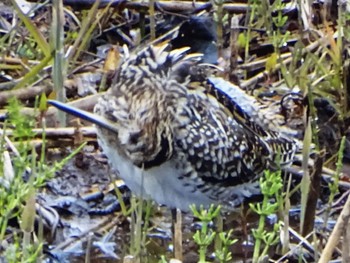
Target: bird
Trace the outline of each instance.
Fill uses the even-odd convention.
[[[259,179],[266,170],[277,170],[290,165],[301,146],[293,131],[286,127],[279,115],[260,103],[237,86],[214,74],[208,65],[201,63],[201,54],[187,52],[190,48],[184,47],[171,50],[168,44],[149,46],[140,51],[134,52],[124,59],[116,70],[113,83],[106,93],[98,100],[93,113],[87,112],[57,101],[49,100],[48,103],[66,112],[96,124],[98,142],[113,168],[117,170],[131,191],[142,198],[154,200],[158,203],[187,212],[192,204],[208,207],[212,204],[219,204],[225,207],[236,207],[252,196],[259,193]]]

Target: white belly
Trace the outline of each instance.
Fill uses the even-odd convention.
[[[112,167],[118,171],[120,176],[133,193],[142,198],[155,200],[157,203],[166,205],[172,208],[178,208],[184,211],[188,211],[191,204],[208,206],[214,201],[199,191],[195,191],[192,186],[184,186],[182,180],[177,178],[183,174],[175,168],[173,162],[169,161],[159,166],[144,170],[140,169],[128,160],[118,154],[117,150],[110,146],[108,148],[103,141],[99,139],[99,143],[107,157]]]

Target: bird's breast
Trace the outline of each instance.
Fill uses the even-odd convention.
[[[177,165],[176,158],[174,157],[166,162],[164,162],[157,166],[153,166],[147,169],[138,167],[129,159],[121,154],[115,141],[107,138],[106,134],[101,135],[101,130],[98,139],[100,145],[107,157],[110,163],[112,168],[118,171],[119,175],[125,182],[132,192],[138,196],[145,199],[152,199],[159,203],[175,208],[179,208],[184,211],[189,211],[189,204],[193,204],[209,206],[213,201],[206,195],[197,190],[195,182],[192,179],[188,180],[183,176],[186,172],[183,167]]]

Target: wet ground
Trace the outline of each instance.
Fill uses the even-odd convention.
[[[123,262],[125,256],[130,255],[134,213],[124,216],[120,208],[120,204],[115,191],[115,186],[122,192],[123,200],[128,208],[130,205],[131,193],[114,172],[109,168],[107,160],[95,145],[88,145],[82,152],[69,161],[65,167],[52,179],[38,196],[38,202],[44,209],[56,211],[58,217],[55,225],[46,219],[45,245],[46,262],[84,262],[88,257],[91,262]],[[149,221],[145,218],[146,210],[142,213],[142,227],[148,221],[148,228],[142,232],[146,235],[142,241],[141,262],[159,262],[162,256],[168,260],[173,258],[172,227],[172,212],[166,207],[152,203]],[[230,213],[222,213],[224,223],[223,230],[233,229],[233,237],[238,239],[237,243],[229,248],[233,254],[233,262],[250,262],[254,244],[254,240],[250,231],[257,226],[258,217],[246,208]],[[198,262],[198,248],[193,239],[194,232],[201,227],[200,222],[189,213],[182,216],[183,252],[183,262],[190,263]],[[300,211],[297,204],[291,208],[290,213],[291,224],[298,228]],[[282,257],[279,244],[270,248],[270,255],[275,258]],[[52,160],[61,158],[70,152],[56,150],[49,155]],[[207,253],[209,262],[213,261],[214,245],[210,245]],[[276,216],[270,216],[267,221],[268,225],[272,225],[276,220]],[[328,223],[329,231],[333,228],[335,221],[331,219]],[[211,226],[213,230],[218,230],[215,221]],[[293,262],[293,257],[289,257],[289,262]],[[293,242],[299,242],[295,237]],[[319,222],[319,228],[323,225]]]
[[[39,204],[45,208],[51,208],[58,212],[59,221],[56,226],[48,225],[45,237],[50,244],[46,247],[47,262],[83,262],[88,252],[91,262],[123,262],[123,257],[129,254],[130,244],[131,215],[125,217],[121,212],[119,202],[114,189],[114,183],[119,184],[118,189],[123,192],[123,200],[129,208],[131,194],[125,185],[118,179],[116,174],[110,169],[104,156],[91,146],[87,146],[84,152],[75,157],[52,179],[38,196]],[[159,262],[162,255],[168,259],[173,257],[172,232],[172,215],[169,208],[152,203],[152,211],[148,228],[145,249],[142,262]],[[198,247],[193,240],[193,235],[200,227],[200,223],[196,221],[191,214],[183,214],[183,247],[184,255],[183,262],[198,262]],[[252,240],[248,241],[244,247],[241,243],[244,236],[240,215],[237,213],[224,215],[225,229],[233,227],[235,237],[240,237],[240,241],[232,249],[235,258],[249,257],[252,250]],[[51,154],[52,159],[61,158],[62,153]],[[253,237],[245,235],[248,240]]]

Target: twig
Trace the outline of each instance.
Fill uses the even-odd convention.
[[[10,97],[15,97],[20,100],[24,100],[31,99],[38,95],[39,95],[44,92],[47,94],[51,92],[53,87],[49,86],[33,86],[29,87],[26,87],[14,90],[12,90],[4,91],[0,92],[0,106],[6,105]]]
[[[313,233],[314,232],[309,233],[306,237],[301,236],[301,235],[290,227],[288,227],[289,232],[292,237],[293,235],[295,239],[298,240],[299,243],[294,247],[286,254],[282,256],[282,257],[275,261],[275,263],[278,263],[285,262],[286,258],[294,253],[300,249],[301,247],[306,249],[309,253],[314,254],[315,254],[315,251],[313,246],[308,240]],[[281,226],[284,227],[284,223],[282,222],[281,221]]]
[[[345,230],[343,237],[343,243],[342,254],[342,258],[343,262],[350,262],[350,231],[349,218],[347,218],[347,222],[344,223],[344,225],[348,227],[345,227]]]
[[[322,178],[325,180],[329,181],[333,180],[333,175],[336,172],[326,167],[323,167],[322,170]],[[286,168],[284,170],[292,174],[300,177],[303,176],[303,173],[299,166],[295,166],[297,165]],[[339,181],[339,186],[341,186],[347,189],[350,189],[350,183],[345,181]]]
[[[312,174],[310,177],[311,181],[309,191],[307,198],[306,209],[307,213],[307,217],[305,217],[304,226],[303,224],[302,231],[302,235],[305,236],[311,232],[314,228],[315,217],[317,205],[317,202],[319,197],[321,186],[322,170],[324,154],[316,156],[314,170],[313,169]]]
[[[74,136],[76,132],[76,128],[74,127],[66,127],[64,128],[47,128],[45,129],[46,137],[49,138],[58,138],[56,137],[63,138],[70,138]],[[95,127],[91,126],[87,126],[85,127],[81,127],[79,128],[79,132],[85,137],[91,137],[95,138],[96,136],[96,131]],[[35,134],[35,136],[40,137],[41,137],[44,131],[42,128],[37,128],[32,130]],[[7,129],[5,132],[6,136],[12,136],[13,132],[12,130]]]
[[[229,80],[238,85],[239,81],[235,73],[236,71],[237,66],[238,62],[238,53],[239,55],[238,48],[238,44],[239,28],[239,18],[237,15],[232,17],[231,21],[230,30],[230,48],[231,52],[230,59],[230,71]]]
[[[350,196],[349,194],[347,201],[344,206],[342,211],[339,216],[335,226],[322,253],[320,258],[319,263],[327,263],[330,261],[333,252],[340,239],[342,234],[347,232],[345,230],[349,231],[349,227],[350,207]]]
[[[179,209],[175,209],[173,210],[172,211],[173,215],[174,239],[174,254],[175,258],[182,261],[183,256],[182,237],[182,213]]]
[[[72,247],[75,243],[79,241],[83,242],[87,240],[89,233],[98,231],[103,232],[107,231],[113,227],[119,222],[120,222],[120,216],[111,215],[113,216],[109,217],[108,217],[102,220],[98,223],[90,228],[86,229],[87,230],[83,232],[77,237],[70,238],[59,244],[50,252],[54,252],[67,249],[70,247]]]
[[[303,55],[307,53],[312,51],[321,45],[327,45],[325,44],[329,43],[329,37],[327,36],[324,37],[312,43],[303,49],[302,53]],[[251,86],[252,85],[265,78],[265,77],[268,73],[266,70],[265,71],[258,74],[251,78],[241,83],[241,85],[240,85],[243,89]],[[292,62],[293,58],[294,57],[288,57],[287,59],[283,60],[283,64],[286,65],[287,65]],[[280,69],[281,67],[281,63],[280,63],[276,65],[274,70],[276,71]],[[333,36],[335,37],[337,35],[337,31]]]

